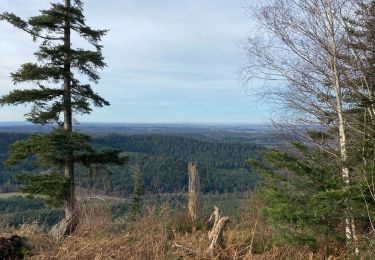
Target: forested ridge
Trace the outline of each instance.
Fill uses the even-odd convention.
[[[124,151],[142,153],[156,155],[171,156],[175,159],[187,162],[190,161],[194,161],[203,166],[207,166],[230,169],[237,168],[241,168],[245,167],[245,160],[254,157],[256,150],[261,148],[260,146],[248,143],[232,142],[225,142],[205,140],[200,140],[195,138],[182,136],[152,135],[134,135],[130,136],[124,135],[113,135],[93,139],[94,144],[106,145],[114,148],[123,149]]]
[[[131,193],[133,188],[133,183],[129,166],[133,165],[138,166],[142,173],[143,188],[145,193],[177,192],[186,191],[187,185],[187,165],[189,161],[194,161],[198,164],[202,177],[202,192],[222,192],[245,191],[253,190],[258,179],[257,175],[246,165],[246,160],[250,158],[257,159],[259,151],[263,149],[258,145],[247,143],[204,140],[200,137],[196,138],[183,136],[169,135],[124,135],[112,134],[110,135],[97,135],[92,140],[92,144],[99,149],[112,148],[122,150],[125,155],[129,157],[129,164],[125,166],[116,166],[97,169],[90,173],[85,169],[79,167],[77,181],[78,185],[87,189],[94,189],[104,192],[124,196]],[[24,164],[16,169],[5,168],[3,162],[0,167],[2,171],[0,185],[4,190],[12,185],[21,183],[15,178],[19,172],[26,168],[31,169],[32,163]],[[2,162],[7,156],[10,145],[17,140],[25,138],[29,134],[22,134],[0,133],[2,144],[0,152]]]
[[[19,182],[15,181],[14,177],[14,172],[8,168],[5,167],[4,161],[7,159],[9,151],[10,145],[17,141],[18,140],[25,138],[29,135],[28,134],[12,133],[0,133],[0,172],[1,170],[0,179],[0,187],[2,187],[2,191],[12,191],[16,188],[13,186]]]

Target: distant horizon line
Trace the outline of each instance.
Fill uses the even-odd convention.
[[[137,125],[135,124],[144,125],[263,125],[261,126],[268,125],[273,125],[267,122],[261,123],[239,122],[119,122],[97,121],[81,121],[83,122],[73,123],[73,125],[92,124],[100,124],[104,125],[106,124],[117,125],[115,124],[122,125]],[[30,122],[26,121],[0,121],[0,125],[8,124],[27,125],[42,126],[40,127],[47,126],[52,126],[57,124],[48,124],[44,125],[34,124]]]

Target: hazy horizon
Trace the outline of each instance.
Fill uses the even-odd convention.
[[[96,124],[101,125],[214,125],[219,125],[217,126],[224,125],[233,125],[256,126],[265,126],[272,125],[268,122],[262,123],[240,122],[127,122],[93,121],[81,121],[83,122],[77,122],[72,124],[75,125],[85,125],[83,124],[92,125]],[[18,125],[30,125],[41,126],[43,125],[36,125],[28,121],[0,121],[0,126],[3,125],[9,125],[13,124]],[[43,126],[51,126],[56,125],[54,124],[47,124]]]

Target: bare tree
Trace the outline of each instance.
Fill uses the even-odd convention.
[[[346,99],[351,90],[344,80],[348,77],[347,66],[342,58],[342,54],[347,52],[348,31],[344,17],[351,15],[353,3],[347,0],[271,0],[259,6],[250,10],[258,25],[259,33],[248,40],[246,48],[248,56],[248,65],[244,69],[243,74],[246,80],[261,78],[265,79],[269,82],[275,80],[276,84],[269,84],[268,94],[290,110],[295,111],[293,121],[299,123],[314,123],[337,128],[337,156],[341,162],[340,174],[345,185],[350,185],[352,176],[348,163],[348,122],[351,114],[345,112],[351,108],[351,102]],[[349,204],[344,219],[346,240],[350,243],[357,240],[355,224]]]

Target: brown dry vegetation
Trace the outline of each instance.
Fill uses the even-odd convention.
[[[209,226],[205,225],[193,233],[186,229],[186,217],[173,215],[171,208],[166,204],[157,209],[153,207],[147,208],[142,217],[135,221],[125,221],[125,224],[116,224],[111,220],[109,210],[104,202],[96,203],[91,202],[81,205],[80,209],[81,221],[77,231],[74,235],[60,241],[55,241],[41,228],[37,224],[29,225],[24,225],[18,229],[5,229],[2,235],[17,234],[28,238],[33,247],[33,254],[26,259],[152,259],[292,259],[339,259],[340,254],[342,260],[344,252],[340,247],[330,251],[332,255],[327,255],[323,249],[313,252],[307,248],[291,246],[276,247],[271,245],[270,239],[272,232],[270,228],[265,225],[259,213],[259,205],[252,203],[251,209],[246,209],[238,222],[231,222],[225,233],[225,247],[213,255],[206,252],[208,244],[207,234]]]

